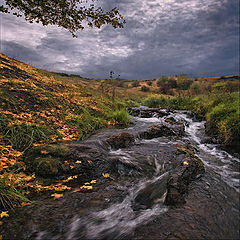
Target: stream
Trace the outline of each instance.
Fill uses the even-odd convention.
[[[107,129],[99,132],[79,144],[95,149],[99,154],[99,161],[104,158],[104,165],[95,170],[110,172],[110,178],[101,178],[91,192],[71,192],[66,194],[63,199],[56,201],[43,196],[41,204],[37,203],[20,209],[14,212],[3,227],[3,233],[4,239],[34,239],[38,240],[57,239],[87,239],[92,240],[99,239],[103,240],[118,239],[239,239],[239,159],[220,149],[217,144],[204,143],[205,136],[204,121],[198,121],[189,111],[171,111],[147,108],[142,106],[131,110],[133,124],[124,129]],[[183,197],[179,204],[166,204],[169,188],[169,178],[174,179],[176,169],[182,170],[189,159],[192,151],[195,157],[201,160],[206,172],[197,173],[184,187]],[[113,147],[105,142],[110,137],[124,132],[131,134],[134,138],[134,142],[125,147],[119,148]],[[168,132],[160,136],[149,136],[142,132],[154,125],[165,125],[169,127]],[[189,154],[178,152],[178,148],[190,149]],[[97,176],[93,175],[88,181]]]

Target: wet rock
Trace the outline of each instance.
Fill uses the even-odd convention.
[[[188,185],[193,181],[201,176],[205,171],[203,164],[201,160],[197,158],[185,158],[187,159],[183,159],[182,164],[177,167],[176,168],[173,173],[170,174],[170,177],[167,186],[168,191],[165,203],[172,206],[177,206],[181,205],[185,203],[185,196],[188,190]]]
[[[206,144],[218,144],[221,142],[216,138],[218,137],[208,136],[204,138],[203,138],[201,142],[201,143]]]
[[[165,120],[167,123],[175,125],[175,124],[178,125],[183,125],[183,123],[179,121],[178,122],[175,118],[171,117],[166,118]]]
[[[32,167],[34,168],[34,172],[38,175],[45,177],[49,177],[54,176],[58,174],[61,168],[62,164],[60,159],[49,156],[50,157],[45,157],[39,158],[36,160],[34,162]]]
[[[154,116],[154,112],[147,110],[141,110],[139,116],[139,117],[144,118],[150,118]]]
[[[168,114],[170,113],[159,108],[148,108],[144,109],[134,108],[129,108],[128,111],[130,115],[137,117],[146,118],[157,117],[161,118],[162,117],[170,115]]]
[[[140,138],[147,139],[157,138],[163,136],[176,136],[176,134],[174,130],[173,130],[169,127],[165,125],[161,124],[156,124],[151,126],[147,129],[148,130],[139,133]]]
[[[135,117],[139,116],[140,114],[140,109],[138,108],[133,108],[135,107],[131,108],[128,108],[128,110],[129,114]]]
[[[78,175],[82,179],[86,179],[101,176],[101,173],[107,171],[111,167],[109,163],[107,163],[104,151],[101,151],[93,146],[90,146],[82,144],[53,144],[49,145],[34,147],[25,153],[25,162],[29,171],[34,172],[38,176],[46,178],[58,177],[62,177],[66,175]]]
[[[167,184],[169,177],[168,173],[165,173],[157,179],[157,180],[146,185],[143,189],[139,191],[132,204],[132,207],[135,212],[137,210],[151,208],[154,204],[158,202],[162,202],[163,203],[165,199],[167,191]]]
[[[139,177],[139,176],[144,174],[144,172],[137,166],[132,163],[122,162],[124,161],[120,158],[113,158],[111,159],[112,163],[111,172],[113,172],[117,174],[117,175],[124,176],[135,177]]]
[[[129,133],[125,132],[119,134],[117,134],[110,137],[106,140],[108,144],[112,147],[116,149],[123,148],[127,147],[135,141],[135,139],[133,135]]]

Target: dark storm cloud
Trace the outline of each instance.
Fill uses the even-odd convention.
[[[134,79],[154,78],[163,75],[172,75],[186,73],[195,76],[203,76],[233,74],[238,74],[239,52],[238,42],[239,38],[239,20],[238,0],[120,0],[105,0],[99,1],[106,10],[118,7],[124,16],[127,23],[123,29],[114,29],[110,26],[105,26],[101,30],[93,29],[87,29],[78,33],[78,39],[73,39],[69,33],[56,27],[50,27],[44,28],[36,24],[30,25],[23,20],[16,22],[16,18],[9,16],[2,17],[4,24],[2,28],[2,51],[8,55],[50,70],[77,73],[83,76],[107,78],[111,70],[125,78]]]

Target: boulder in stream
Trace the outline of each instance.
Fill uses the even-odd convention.
[[[176,136],[176,134],[174,130],[167,126],[163,124],[156,124],[152,125],[145,131],[139,133],[140,138],[147,139],[151,139],[160,137],[165,136]]]
[[[123,148],[127,147],[135,141],[135,139],[133,135],[129,133],[125,132],[124,132],[122,133],[121,133],[114,135],[110,137],[106,140],[108,144],[112,147],[116,149]]]
[[[169,177],[169,173],[165,173],[159,177],[154,181],[147,184],[146,185],[143,189],[138,192],[132,204],[132,207],[134,211],[138,211],[138,210],[151,208],[155,203],[161,202],[164,203],[167,192],[167,184]]]
[[[204,166],[201,160],[197,158],[186,158],[182,160],[181,164],[177,167],[175,169],[170,175],[167,185],[168,192],[165,203],[172,206],[177,206],[181,205],[185,203],[185,196],[188,190],[188,185],[197,178],[201,176],[205,171]]]

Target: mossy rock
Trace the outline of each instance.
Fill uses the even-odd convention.
[[[65,145],[52,144],[52,145],[37,146],[32,148],[25,153],[25,158],[24,160],[27,166],[27,169],[32,172],[35,172],[36,174],[37,175],[45,177],[46,176],[55,176],[59,174],[59,171],[63,162],[68,159],[68,157],[70,154],[70,149]]]
[[[131,145],[135,140],[134,136],[131,134],[126,132],[122,132],[124,133],[121,133],[114,135],[110,137],[106,140],[108,144],[112,147],[116,149],[123,148],[125,148]]]
[[[182,153],[186,155],[187,156],[191,157],[195,157],[195,156],[194,152],[189,149],[188,149],[185,147],[181,147],[177,148],[177,151],[180,153]]]
[[[37,175],[39,175],[45,177],[55,176],[58,175],[60,169],[62,164],[60,159],[51,157],[44,157],[42,158],[38,158],[38,159],[34,161],[33,167]]]

